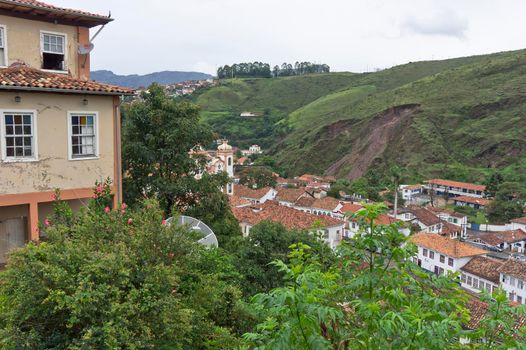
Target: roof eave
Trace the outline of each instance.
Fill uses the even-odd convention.
[[[63,22],[67,24],[71,24],[76,23],[83,26],[90,27],[94,27],[100,25],[104,25],[114,20],[114,19],[108,16],[84,14],[82,13],[77,13],[66,10],[42,7],[35,5],[4,0],[0,0],[0,4],[14,5],[17,7],[47,12],[52,14],[68,16],[77,16],[73,19],[67,19],[58,17],[56,18],[42,18],[37,15],[28,13],[13,11],[15,10],[4,9],[4,11],[10,11],[13,16],[22,16],[32,17],[42,21],[57,21],[58,23]]]
[[[0,90],[7,91],[19,91],[42,92],[48,92],[68,94],[98,95],[121,96],[133,96],[135,92],[106,92],[102,91],[80,90],[69,89],[47,88],[43,88],[15,86],[0,86]]]

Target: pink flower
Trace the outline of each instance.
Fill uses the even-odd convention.
[[[104,210],[104,211],[107,215],[110,211],[110,208],[109,207],[105,207]]]
[[[173,258],[174,257],[174,253],[172,252],[171,252],[167,255],[169,255],[169,257]]]
[[[166,225],[166,221],[164,218],[162,221],[162,225]]]
[[[134,222],[133,221],[132,218],[129,218],[127,222],[129,226],[130,225]]]
[[[98,185],[96,188],[95,192],[96,190],[96,194],[97,193],[99,194],[103,192],[103,188],[102,185]]]
[[[51,225],[50,224],[50,222],[47,217],[44,221],[44,225],[47,226]]]
[[[54,192],[51,196],[52,201],[56,201],[57,199],[56,195]]]
[[[128,207],[126,203],[123,202],[121,208],[122,206],[123,211],[124,210]]]

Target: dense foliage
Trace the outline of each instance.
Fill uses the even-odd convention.
[[[193,233],[185,228],[162,226],[163,212],[153,201],[146,201],[140,211],[131,211],[122,207],[112,211],[98,208],[94,202],[68,226],[51,222],[45,229],[48,239],[38,244],[30,243],[24,248],[11,254],[7,269],[0,275],[0,349],[231,349],[238,341],[238,333],[243,331],[245,317],[237,305],[241,293],[238,286],[239,275],[233,267],[232,259],[217,250],[207,250],[193,242]]]
[[[275,187],[276,183],[276,179],[272,171],[265,167],[259,166],[253,166],[242,169],[239,175],[239,183],[248,186],[248,187],[257,189],[265,187]]]
[[[219,79],[240,78],[266,78],[284,76],[289,76],[310,74],[319,73],[330,73],[330,67],[325,64],[319,64],[308,62],[297,62],[293,65],[285,62],[281,66],[275,65],[271,71],[269,63],[255,62],[251,63],[238,63],[231,65],[220,66],[217,71],[217,76]]]

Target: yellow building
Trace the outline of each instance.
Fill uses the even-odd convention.
[[[111,18],[82,11],[61,8],[31,0],[0,0],[0,263],[5,262],[5,254],[9,249],[22,245],[29,240],[39,240],[38,222],[44,220],[52,211],[52,193],[57,188],[62,189],[62,198],[70,202],[73,208],[81,207],[92,195],[91,189],[97,180],[112,178],[116,203],[122,198],[120,158],[120,95],[133,93],[128,89],[90,81],[90,29],[111,22]]]

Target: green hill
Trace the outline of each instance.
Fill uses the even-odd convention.
[[[526,177],[526,50],[438,61],[415,62],[372,73],[355,74],[342,73],[270,79],[230,80],[197,96],[196,101],[203,107],[204,119],[222,134],[241,146],[254,142],[260,143],[274,155],[280,164],[292,174],[308,172],[354,178],[361,176],[371,169],[382,170],[395,163],[402,164],[415,179],[437,175],[472,181],[479,179],[492,168],[501,168],[510,175]],[[257,117],[239,117],[241,111],[255,112]]]

